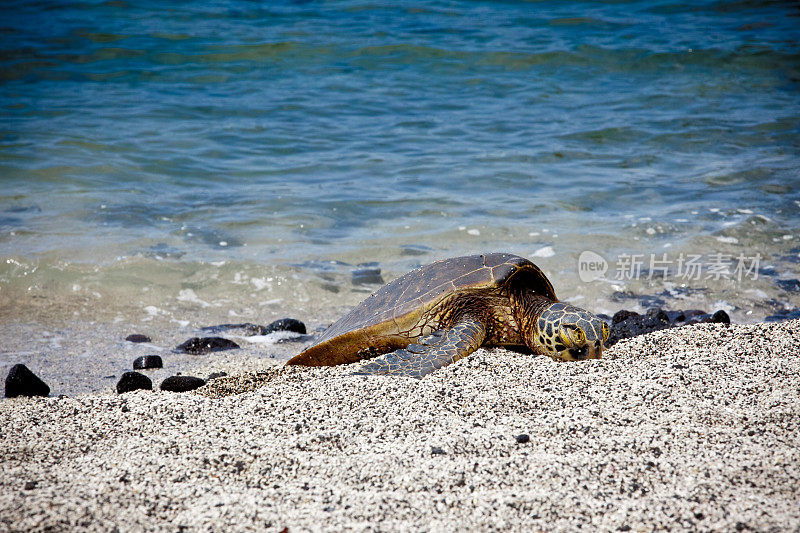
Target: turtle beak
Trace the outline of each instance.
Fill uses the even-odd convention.
[[[577,361],[589,359],[598,359],[602,357],[602,344],[599,340],[593,343],[587,343],[579,347],[569,349],[567,352],[569,360]]]

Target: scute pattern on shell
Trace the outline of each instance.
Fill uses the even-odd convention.
[[[502,285],[521,269],[533,275],[536,287],[544,295],[555,299],[555,294],[551,284],[538,267],[526,259],[512,254],[495,253],[489,254],[450,258],[420,267],[398,278],[374,293],[345,316],[328,328],[318,340],[317,345],[347,333],[378,324],[392,322],[410,313],[416,312],[428,304],[456,291],[497,287]],[[387,323],[387,330],[392,328]]]

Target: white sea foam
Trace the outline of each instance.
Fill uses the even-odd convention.
[[[265,345],[273,345],[283,340],[290,339],[294,339],[302,335],[295,332],[287,331],[277,331],[264,335],[242,336],[228,335],[228,337],[254,344]]]
[[[552,246],[545,246],[533,252],[532,255],[534,257],[541,257],[543,258],[555,256],[555,252]]]
[[[249,281],[254,287],[257,292],[266,288],[271,288],[271,282],[273,278],[251,278]]]
[[[205,308],[207,307],[211,307],[211,304],[199,298],[196,294],[192,289],[183,289],[179,291],[179,294],[176,299],[183,302],[191,303],[195,303],[200,305]]]

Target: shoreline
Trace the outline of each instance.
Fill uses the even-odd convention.
[[[277,360],[213,361],[205,370],[229,372],[195,393],[150,392],[4,400],[0,404],[4,464],[0,476],[0,522],[7,530],[87,529],[186,527],[207,530],[427,529],[524,530],[672,528],[689,530],[738,529],[774,530],[800,528],[800,439],[800,320],[748,325],[703,324],[660,331],[618,342],[602,360],[565,364],[497,349],[480,351],[421,380],[350,375],[355,366],[312,369],[283,367]]]
[[[240,332],[208,333],[208,327],[226,323],[256,323],[265,325],[273,321],[289,317],[305,323],[308,335],[317,335],[354,306],[348,305],[330,306],[312,311],[302,308],[286,311],[282,305],[256,314],[251,310],[241,313],[216,301],[212,307],[188,305],[179,309],[146,308],[137,319],[86,317],[76,313],[72,318],[37,316],[0,323],[0,337],[4,338],[0,351],[0,375],[5,376],[15,364],[24,364],[51,387],[51,394],[72,396],[112,392],[121,375],[131,370],[134,359],[147,355],[163,356],[164,369],[144,371],[155,382],[175,374],[205,373],[202,378],[213,372],[204,371],[204,367],[228,364],[246,365],[248,361],[269,360],[285,361],[301,352],[311,342],[307,336],[292,340],[279,337],[253,337]],[[640,313],[644,321],[632,325],[620,324],[621,331],[638,334],[656,329],[647,317],[664,316],[673,317],[682,313],[671,308],[693,309],[685,302],[676,300],[669,306],[646,308],[642,305],[648,297],[640,296],[643,303],[614,308],[628,316]],[[175,349],[191,337],[218,336],[234,340],[241,348],[199,355],[176,353]],[[732,312],[730,320],[740,325],[759,324],[740,312]],[[132,334],[143,334],[151,338],[152,342],[140,343],[127,342],[126,337]],[[729,307],[706,307],[707,317]],[[598,313],[601,318],[614,328],[611,314]],[[671,326],[681,325],[682,321],[669,318]],[[365,293],[356,293],[354,301],[359,301]],[[795,319],[796,311],[786,317]]]

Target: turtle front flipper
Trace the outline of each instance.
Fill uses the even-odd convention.
[[[386,375],[391,375],[421,378],[437,369],[457,361],[470,354],[482,345],[486,332],[485,324],[479,320],[468,316],[456,323],[451,329],[439,330],[428,336],[421,339],[418,344],[411,344],[405,348],[391,352],[372,360],[355,374]]]

